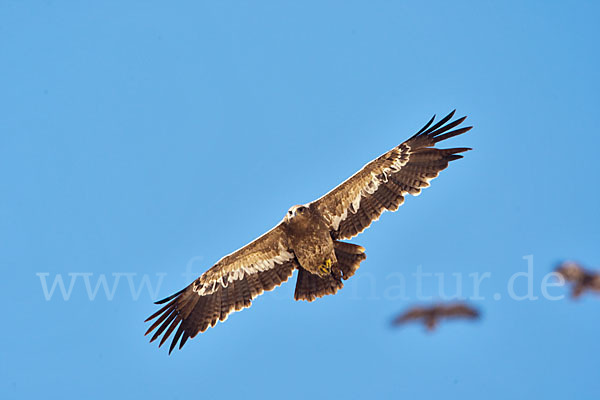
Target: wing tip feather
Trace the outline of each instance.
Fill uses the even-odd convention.
[[[163,304],[173,299],[178,296],[185,291],[187,287],[167,297],[160,300],[154,302],[154,304],[161,305],[159,304]]]

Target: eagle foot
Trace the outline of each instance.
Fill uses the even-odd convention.
[[[332,263],[331,259],[326,259],[325,262],[318,267],[319,271],[323,276],[331,274],[331,271]]]

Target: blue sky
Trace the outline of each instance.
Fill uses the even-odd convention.
[[[576,302],[548,298],[568,293],[560,286],[541,291],[544,277],[560,260],[571,258],[600,269],[598,186],[599,34],[600,5],[592,1],[468,2],[176,2],[4,2],[0,3],[0,186],[0,264],[3,274],[0,284],[5,306],[0,363],[0,389],[4,398],[60,397],[236,398],[247,397],[442,398],[595,398],[600,389],[596,356],[600,352],[598,298],[589,295]],[[369,257],[340,293],[311,303],[293,301],[295,277],[282,287],[258,298],[253,306],[194,339],[172,356],[146,341],[144,319],[156,309],[151,301],[174,293],[224,255],[240,247],[278,223],[289,206],[316,199],[377,156],[409,137],[435,113],[442,115],[456,108],[475,128],[447,145],[474,147],[464,159],[453,163],[419,198],[409,198],[397,213],[388,214],[352,242],[365,246]],[[471,274],[486,275],[474,304],[484,312],[480,323],[446,323],[433,335],[416,326],[393,330],[388,322],[405,307],[437,300],[444,294],[475,297]],[[422,279],[422,293],[417,292],[415,272],[437,274]],[[49,288],[61,278],[67,295]]]

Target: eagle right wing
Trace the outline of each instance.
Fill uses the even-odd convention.
[[[219,260],[215,265],[184,289],[156,303],[157,304],[168,303],[145,321],[158,318],[147,331],[146,335],[157,329],[150,342],[158,338],[164,331],[159,347],[165,342],[175,329],[179,326],[170,346],[169,353],[173,350],[180,338],[180,349],[190,337],[194,337],[219,321],[224,321],[230,313],[250,306],[253,299],[265,291],[269,291],[288,280],[298,265],[295,256],[287,244],[287,233],[281,223],[249,244]]]
[[[456,304],[444,306],[441,306],[442,310],[442,315],[446,317],[453,317],[474,318],[478,318],[479,314],[478,310],[466,304],[459,303],[461,304]]]

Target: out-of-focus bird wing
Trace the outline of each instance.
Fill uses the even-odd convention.
[[[456,304],[452,305],[444,306],[440,307],[440,315],[447,317],[475,318],[479,318],[480,314],[478,310],[466,304]]]
[[[396,317],[393,321],[393,325],[400,325],[407,322],[417,320],[423,318],[429,314],[429,309],[422,307],[413,307],[402,313]]]
[[[573,282],[582,280],[585,274],[584,270],[578,263],[571,261],[567,261],[560,264],[555,270],[555,272],[561,275],[566,281]]]

